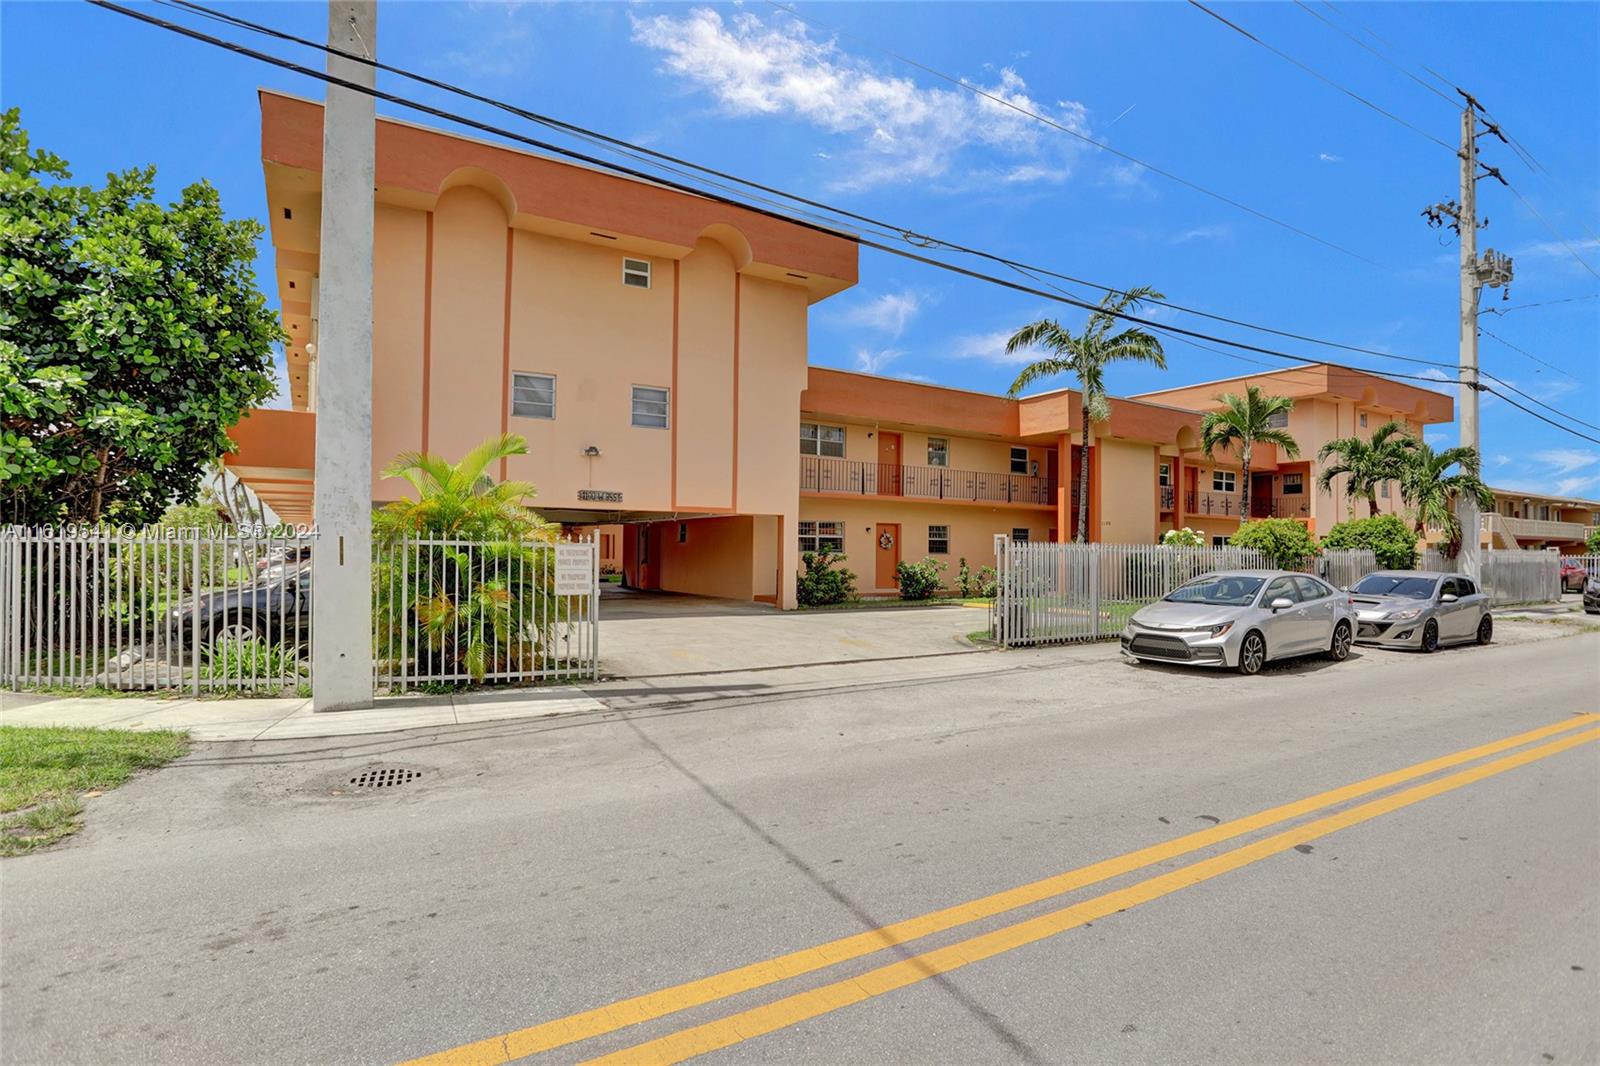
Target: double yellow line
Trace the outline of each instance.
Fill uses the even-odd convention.
[[[494,1066],[732,996],[1039,902],[1311,813],[1531,743],[1566,734],[1546,743],[1390,794],[1076,904],[888,964],[873,970],[664,1036],[591,1061],[599,1063],[671,1063],[735,1044],[991,957],[1224,874],[1325,835],[1600,738],[1600,728],[1576,731],[1600,723],[1600,714],[1583,714],[1545,727],[1410,766],[1024,885],[869,931],[413,1060],[408,1066]]]

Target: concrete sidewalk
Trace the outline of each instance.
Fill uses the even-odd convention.
[[[373,734],[407,729],[529,719],[603,710],[600,701],[572,686],[543,689],[521,689],[505,692],[473,692],[442,696],[412,695],[379,698],[372,708],[319,714],[312,712],[309,698],[161,699],[146,697],[56,697],[0,692],[0,725],[29,726],[57,725],[142,730],[183,729],[200,741],[247,741]]]

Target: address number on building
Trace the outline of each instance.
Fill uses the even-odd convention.
[[[585,544],[557,544],[555,548],[555,586],[554,591],[556,595],[591,595],[594,591],[593,546]]]
[[[623,503],[623,493],[619,491],[607,490],[581,489],[577,491],[577,498],[582,501],[617,503]]]

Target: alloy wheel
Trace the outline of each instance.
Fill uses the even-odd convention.
[[[1328,656],[1335,661],[1343,661],[1348,657],[1352,639],[1350,627],[1342,622],[1337,625],[1333,634]]]
[[[1437,622],[1430,619],[1425,625],[1422,637],[1421,648],[1424,652],[1433,653],[1438,647],[1438,629]]]
[[[1239,660],[1239,670],[1242,674],[1251,675],[1259,673],[1265,661],[1265,647],[1263,638],[1257,633],[1252,632],[1247,634],[1241,646]]]
[[[1493,621],[1492,616],[1486,613],[1481,619],[1477,631],[1477,643],[1481,645],[1486,645],[1492,641],[1493,633]]]

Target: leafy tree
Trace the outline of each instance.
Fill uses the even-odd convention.
[[[829,550],[802,553],[804,570],[797,578],[797,602],[802,606],[824,606],[846,602],[856,598],[856,574],[843,566],[846,556]]]
[[[1586,539],[1586,552],[1590,554],[1600,554],[1600,526],[1590,530]]]
[[[217,191],[206,182],[192,184],[169,206],[154,203],[154,168],[109,174],[103,187],[70,184],[67,163],[50,152],[32,149],[16,108],[0,113],[0,480],[5,520],[41,524],[68,520],[146,523],[157,519],[170,502],[193,500],[207,463],[231,447],[226,432],[249,408],[274,395],[271,348],[285,336],[258,290],[252,269],[260,223],[223,218]]]
[[[1481,479],[1479,453],[1472,447],[1455,447],[1436,452],[1424,442],[1419,442],[1411,452],[1400,481],[1401,497],[1413,515],[1417,534],[1422,537],[1430,526],[1445,533],[1444,552],[1447,558],[1454,558],[1460,549],[1464,533],[1455,514],[1456,501],[1463,495],[1474,496],[1482,510],[1493,509],[1493,494]]]
[[[1371,517],[1339,523],[1332,527],[1321,540],[1322,549],[1364,549],[1373,551],[1378,566],[1382,569],[1399,570],[1412,569],[1416,564],[1418,535],[1410,524],[1398,515],[1379,515]]]
[[[1251,461],[1253,448],[1256,443],[1274,443],[1288,458],[1298,456],[1298,445],[1287,429],[1271,427],[1270,420],[1276,414],[1289,412],[1295,404],[1290,397],[1265,395],[1257,386],[1249,385],[1244,396],[1230,393],[1219,395],[1216,400],[1224,405],[1222,410],[1207,412],[1202,417],[1202,450],[1209,455],[1217,447],[1226,452],[1238,446],[1242,467],[1240,517],[1247,522],[1250,515]]]
[[[1008,392],[1015,397],[1031,382],[1069,372],[1077,378],[1082,401],[1081,419],[1083,437],[1078,476],[1079,492],[1076,540],[1081,543],[1087,539],[1090,464],[1089,455],[1091,425],[1109,418],[1109,401],[1105,390],[1104,373],[1107,364],[1119,361],[1147,362],[1165,370],[1164,352],[1160,340],[1140,326],[1111,332],[1122,321],[1117,315],[1138,308],[1144,299],[1162,299],[1162,294],[1145,285],[1121,293],[1111,292],[1102,300],[1100,308],[1090,315],[1081,332],[1075,335],[1071,330],[1048,318],[1023,326],[1007,341],[1007,354],[1039,346],[1050,354],[1023,367]]]
[[[1266,554],[1279,568],[1294,569],[1318,552],[1318,545],[1305,524],[1290,518],[1268,518],[1243,523],[1229,539],[1230,546],[1254,549]]]
[[[566,614],[566,600],[553,595],[553,546],[559,530],[526,507],[536,489],[522,481],[495,482],[488,472],[499,459],[528,452],[524,438],[510,433],[488,439],[454,464],[430,453],[408,452],[395,458],[383,475],[407,480],[419,497],[391,502],[374,515],[374,537],[386,546],[374,571],[374,612],[380,657],[414,655],[431,673],[462,674],[479,681],[489,672],[524,672],[556,656],[555,626]]]
[[[1322,491],[1332,494],[1334,478],[1341,475],[1349,475],[1345,490],[1350,501],[1363,494],[1369,505],[1369,515],[1378,515],[1377,487],[1386,482],[1398,481],[1417,442],[1403,422],[1392,420],[1377,428],[1369,439],[1353,436],[1331,440],[1322,446],[1317,456],[1320,463],[1336,457],[1336,461],[1323,467],[1317,482]]]

